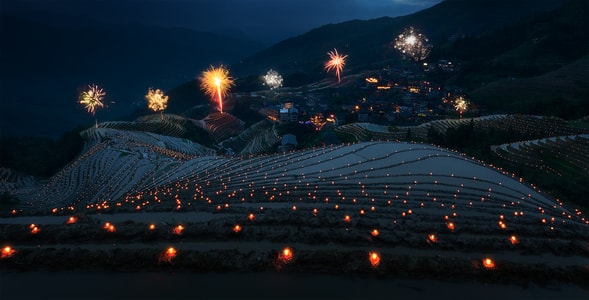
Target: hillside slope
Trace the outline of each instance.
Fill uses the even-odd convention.
[[[589,114],[589,55],[581,59],[546,74],[528,78],[519,78],[507,79],[493,82],[473,90],[469,94],[476,102],[487,106],[494,111],[510,113],[533,114],[542,114],[546,112],[565,119],[575,119]]]
[[[290,86],[294,84],[287,81],[289,75],[304,71],[310,80],[316,80],[322,71],[322,65],[327,58],[326,53],[336,47],[340,53],[349,54],[347,68],[352,69],[366,65],[388,63],[389,61],[398,62],[400,58],[391,45],[397,35],[410,25],[419,28],[434,44],[445,40],[455,34],[479,35],[507,25],[533,13],[552,9],[561,4],[563,0],[528,1],[470,1],[455,0],[444,1],[432,7],[407,16],[392,18],[386,17],[365,21],[356,20],[337,24],[329,24],[310,31],[304,34],[286,40],[253,55],[232,66],[235,71],[242,76],[253,74],[260,74],[272,68],[286,75],[285,85]]]

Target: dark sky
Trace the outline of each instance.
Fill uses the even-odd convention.
[[[210,31],[240,31],[249,36],[268,43],[304,33],[311,29],[330,23],[337,23],[354,19],[370,19],[385,16],[392,17],[406,15],[429,7],[443,0],[0,0],[1,9],[5,12],[16,12],[57,21],[66,16],[75,16],[108,22],[123,23],[133,22],[151,25],[160,25],[168,27],[186,27],[194,29]]]

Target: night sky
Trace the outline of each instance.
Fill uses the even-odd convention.
[[[432,6],[443,0],[0,0],[0,13],[26,19],[38,24],[58,28],[64,32],[81,28],[104,28],[108,27],[125,28],[134,24],[170,28],[179,27],[208,32],[255,42],[261,47],[268,47],[277,42],[300,35],[324,25],[354,20],[365,20],[383,17],[405,16]],[[158,78],[142,73],[133,74],[134,67],[124,68],[127,80],[117,80],[98,72],[114,65],[93,66],[92,59],[109,61],[106,55],[98,57],[89,56],[87,72],[73,73],[65,71],[61,77],[58,73],[49,77],[47,71],[52,69],[41,65],[33,65],[25,71],[23,76],[8,76],[0,84],[0,106],[3,116],[0,120],[0,137],[11,136],[43,136],[56,137],[63,132],[86,122],[94,122],[93,118],[75,101],[83,82],[99,84],[105,88],[112,104],[97,114],[100,121],[119,119],[137,109],[137,105],[143,105],[145,87],[156,85],[166,90],[186,81],[195,69],[190,67],[190,60],[184,64],[185,70],[177,69],[173,74],[162,72]],[[47,57],[48,62],[67,59],[65,69],[75,61],[67,56],[52,55],[53,48],[41,46],[30,50],[37,57]],[[69,47],[65,50],[80,58],[83,48]],[[97,43],[109,43],[110,39],[98,37]],[[40,98],[37,90],[51,91]],[[23,41],[35,40],[35,37],[22,36]],[[3,37],[9,34],[0,28]],[[0,48],[0,56],[4,51],[8,48]],[[174,77],[182,77],[173,81],[169,78]],[[200,55],[194,54],[196,60]]]
[[[369,19],[387,16],[392,17],[406,15],[433,6],[442,0],[271,0],[105,0],[2,0],[1,5],[2,11],[28,15],[55,22],[67,22],[68,17],[80,17],[113,23],[136,23],[172,27],[184,27],[206,31],[223,31],[236,33],[236,31],[269,44],[293,36],[301,34],[316,27],[330,23],[336,23],[356,19]]]

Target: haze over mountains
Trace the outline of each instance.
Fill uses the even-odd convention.
[[[230,63],[261,48],[261,44],[255,41],[184,29],[170,29],[140,26],[115,27],[104,24],[96,24],[88,27],[68,28],[43,24],[12,16],[3,16],[1,21],[4,43],[2,49],[0,78],[2,83],[2,111],[7,113],[0,122],[1,136],[14,135],[37,135],[54,137],[79,124],[86,124],[90,120],[76,102],[78,93],[89,84],[95,83],[104,88],[107,93],[106,101],[109,109],[97,112],[98,118],[104,119],[119,118],[145,104],[144,95],[149,87],[169,89],[182,82],[196,78],[199,72],[210,64]]]
[[[561,0],[523,1],[474,1],[448,0],[416,13],[396,18],[385,17],[366,21],[351,21],[323,26],[264,49],[262,44],[247,38],[187,30],[141,26],[116,26],[84,21],[75,28],[52,26],[12,16],[1,16],[3,41],[0,74],[3,98],[0,105],[4,115],[0,122],[0,137],[15,136],[44,136],[54,138],[77,125],[89,124],[94,120],[75,102],[79,93],[87,84],[95,83],[101,85],[107,92],[108,109],[99,110],[96,117],[100,120],[119,119],[145,105],[144,95],[148,87],[171,89],[185,82],[191,84],[209,64],[228,64],[233,77],[245,80],[245,87],[269,68],[278,69],[285,77],[285,86],[293,86],[324,78],[323,64],[327,51],[336,48],[350,55],[346,66],[348,74],[366,67],[401,63],[400,55],[390,45],[395,36],[407,26],[415,26],[428,36],[434,45],[433,58],[445,58],[446,54],[459,55],[449,51],[456,50],[446,41],[457,36],[478,37],[522,20],[536,13],[550,11],[567,1]],[[475,44],[470,53],[479,51]],[[581,31],[581,37],[586,39],[586,31]],[[561,53],[571,53],[569,48]]]

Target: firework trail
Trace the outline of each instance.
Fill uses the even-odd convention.
[[[229,76],[229,71],[221,65],[220,67],[216,68],[212,66],[207,70],[203,72],[201,79],[201,86],[202,90],[214,100],[218,101],[219,107],[220,112],[223,112],[223,97],[228,94],[228,89],[234,84],[232,79]]]

